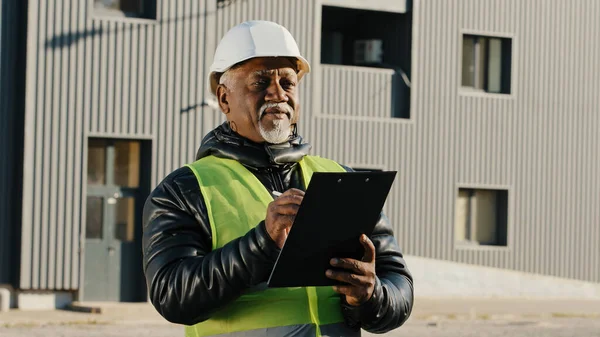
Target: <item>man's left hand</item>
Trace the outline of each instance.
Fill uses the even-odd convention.
[[[346,302],[353,306],[358,306],[364,303],[370,299],[373,293],[376,281],[375,262],[375,249],[374,245],[367,235],[362,234],[360,241],[365,250],[365,253],[361,261],[347,258],[335,258],[330,261],[331,265],[339,269],[345,270],[327,270],[326,275],[328,278],[340,281],[348,285],[333,286],[333,290],[338,293],[346,296]]]

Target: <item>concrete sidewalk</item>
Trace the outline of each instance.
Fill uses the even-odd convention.
[[[500,299],[480,298],[476,299],[458,298],[417,298],[413,312],[409,321],[469,320],[509,320],[563,318],[587,318],[600,319],[600,300],[563,300],[551,299],[545,300],[520,298],[516,299],[504,298]],[[98,313],[81,312],[70,310],[28,311],[13,310],[0,314],[0,326],[76,325],[81,324],[115,324],[156,325],[171,324],[161,317],[149,303],[84,303],[77,306],[80,310],[88,307],[97,309]]]

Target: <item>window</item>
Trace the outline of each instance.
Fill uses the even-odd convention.
[[[468,89],[493,93],[510,94],[511,70],[511,58],[512,40],[508,38],[492,37],[469,35],[463,35],[462,62],[462,87]]]
[[[411,54],[412,24],[412,13],[402,13],[331,6],[322,6],[321,40],[321,63],[328,65],[323,73],[324,82],[323,90],[333,96],[345,98],[352,97],[351,88],[359,88],[362,99],[367,101],[368,105],[383,112],[380,117],[388,117],[410,119]],[[356,107],[347,107],[342,113],[355,116],[369,113],[357,105]],[[330,111],[340,108],[336,106],[327,106],[325,110]],[[348,2],[339,0],[340,4]]]
[[[480,245],[507,246],[507,235],[508,191],[504,190],[479,189],[459,188],[456,203],[455,238],[457,244],[472,245]]]
[[[151,19],[156,19],[156,9],[155,7],[156,1],[146,0],[93,0],[95,12],[101,15],[106,15],[127,17],[131,17]]]

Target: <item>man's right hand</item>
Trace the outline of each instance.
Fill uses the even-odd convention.
[[[268,205],[265,222],[267,231],[272,240],[274,240],[278,247],[281,249],[284,244],[304,196],[305,193],[301,190],[292,188],[286,191]]]

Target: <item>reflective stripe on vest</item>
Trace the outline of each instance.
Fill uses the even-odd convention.
[[[248,292],[218,311],[208,320],[186,328],[186,336],[203,337],[234,332],[295,325],[315,324],[316,336],[321,336],[320,326],[335,323],[343,322],[339,295],[334,292],[331,287],[295,287],[267,289]],[[229,242],[244,235],[264,219],[268,205],[274,198],[255,175],[238,162],[234,160],[208,156],[188,165],[197,178],[206,206],[211,227],[213,249],[221,248]],[[305,187],[310,182],[313,172],[345,172],[344,168],[333,161],[315,156],[305,156],[299,163]]]

